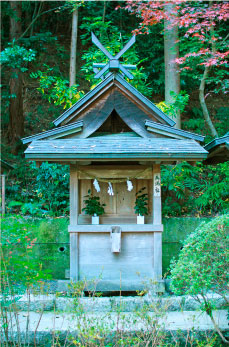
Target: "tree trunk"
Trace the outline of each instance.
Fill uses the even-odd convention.
[[[11,140],[13,145],[16,145],[19,140],[23,137],[24,133],[24,127],[23,106],[23,97],[22,93],[23,89],[23,83],[22,76],[20,71],[15,69],[14,71],[13,69],[13,77],[11,77],[9,82],[10,88],[10,93],[12,96],[10,99],[10,104],[9,108],[10,114],[10,132]]]
[[[76,60],[77,44],[77,40],[78,22],[78,8],[77,8],[73,11],[72,18],[72,26],[71,45],[70,64],[70,68],[69,79],[70,83],[69,84],[70,87],[76,83]]]
[[[9,83],[10,95],[11,95],[9,109],[9,119],[10,117],[9,126],[9,138],[11,142],[12,146],[12,150],[15,155],[17,152],[17,147],[19,143],[19,140],[23,137],[24,133],[24,126],[23,103],[23,81],[21,72],[17,69],[11,69],[11,75]],[[22,3],[19,1],[10,1],[10,5],[12,10],[14,11],[14,15],[10,19],[10,35],[11,41],[20,37],[21,33],[21,11]]]
[[[180,89],[180,76],[178,67],[176,63],[175,64],[175,59],[179,57],[178,31],[178,27],[174,26],[170,29],[171,21],[166,19],[164,22],[164,51],[165,73],[165,103],[173,103],[174,99],[169,92],[173,92],[179,95]],[[173,120],[177,122],[176,123],[175,128],[181,128],[180,112],[178,110],[176,113],[176,119]],[[170,15],[175,5],[173,3],[169,3],[164,6],[166,10]]]
[[[104,1],[103,14],[103,22],[105,22],[106,8],[106,1]]]
[[[217,131],[216,130],[213,124],[209,114],[205,100],[205,96],[204,95],[206,79],[209,71],[209,67],[205,66],[203,77],[202,77],[199,89],[199,99],[202,110],[204,117],[205,120],[208,126],[213,137],[218,137]]]

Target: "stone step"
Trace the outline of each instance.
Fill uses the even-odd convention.
[[[62,312],[75,312],[80,307],[85,312],[133,312],[137,310],[140,310],[144,307],[153,312],[156,308],[160,308],[165,311],[190,311],[199,310],[202,302],[200,297],[201,303],[199,303],[190,296],[176,296],[160,297],[145,295],[147,296],[138,296],[124,297],[120,296],[110,297],[82,297],[78,298],[66,297],[61,297],[54,294],[44,295],[31,295],[30,296],[26,295],[19,297],[15,300],[15,304],[19,311],[20,310],[27,311],[25,310],[34,311],[40,310],[49,311],[54,310]],[[225,302],[222,297],[216,294],[208,294],[208,298],[213,305],[215,309],[221,309],[225,308]]]
[[[213,331],[214,327],[210,319],[206,314],[199,311],[168,312],[163,315],[158,315],[152,312],[148,312],[148,314],[139,314],[131,312],[114,313],[103,313],[99,312],[86,314],[82,313],[75,314],[60,312],[42,312],[44,313],[22,311],[17,316],[17,323],[13,315],[9,331],[8,341],[18,341],[19,337],[29,342],[44,343],[44,340],[51,341],[53,336],[59,336],[63,339],[67,336],[77,336],[81,330],[90,330],[90,327],[94,327],[93,334],[108,335],[120,331],[124,333],[143,332],[151,332],[153,327],[172,334],[179,331],[187,332],[194,331],[202,332]],[[227,310],[218,310],[213,312],[214,318],[220,328],[224,332],[228,330]],[[3,329],[1,332],[1,343],[5,340]],[[26,328],[28,322],[28,329]]]

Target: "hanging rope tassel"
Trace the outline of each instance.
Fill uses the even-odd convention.
[[[108,182],[108,191],[107,191],[110,196],[113,196],[114,194],[111,182]]]
[[[94,179],[93,184],[95,188],[96,191],[99,192],[100,192],[100,187],[98,182],[97,179]]]
[[[127,190],[130,191],[133,189],[133,184],[132,183],[128,178],[127,181]]]

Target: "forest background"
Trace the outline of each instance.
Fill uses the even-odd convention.
[[[182,129],[205,135],[205,145],[215,137],[225,135],[228,128],[229,108],[227,100],[228,76],[227,64],[228,14],[228,3],[224,1],[177,1],[165,3],[160,2],[106,1],[1,1],[2,15],[2,48],[1,57],[2,67],[1,102],[2,124],[2,139],[1,146],[2,160],[13,166],[7,176],[6,194],[7,198],[7,212],[41,217],[45,215],[55,216],[68,215],[69,205],[69,176],[68,167],[55,164],[44,163],[37,169],[34,163],[25,161],[23,153],[25,149],[20,138],[53,128],[53,121],[67,108],[73,104],[98,83],[93,77],[92,62],[105,62],[105,58],[91,42],[91,30],[111,52],[117,53],[131,36],[133,31],[137,32],[136,44],[123,56],[126,62],[137,65],[132,84],[166,113],[174,119]],[[228,197],[227,189],[229,177],[226,163],[211,166],[198,163],[195,167],[185,162],[172,166],[164,166],[162,170],[163,216],[196,215],[212,215],[224,213],[227,209]]]

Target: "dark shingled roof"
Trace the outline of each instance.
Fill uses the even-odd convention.
[[[215,149],[218,146],[222,144],[225,144],[229,150],[229,131],[225,136],[217,138],[213,140],[203,147],[208,151],[211,151]]]
[[[154,114],[157,118],[162,120],[169,125],[174,126],[175,122],[163,112],[153,103],[149,100],[143,95],[135,88],[127,82],[125,80],[120,74],[112,74],[107,77],[104,81],[100,82],[95,88],[90,91],[84,96],[75,104],[56,119],[53,123],[57,126],[69,117],[73,113],[75,112],[88,101],[94,96],[110,84],[110,86],[116,84],[115,82],[117,82],[129,91],[133,95],[147,106]]]
[[[79,158],[83,159],[128,158],[169,158],[196,159],[202,159],[207,157],[207,151],[200,146],[196,141],[192,140],[164,139],[156,138],[129,138],[117,137],[112,139],[107,137],[108,138],[95,137],[97,138],[56,140],[49,140],[35,141],[30,144],[25,152],[26,159],[36,159],[40,158],[45,159],[56,159]]]
[[[198,141],[203,142],[205,137],[198,134],[197,134],[179,129],[173,127],[158,123],[152,121],[146,120],[145,123],[145,125],[147,129],[148,130],[153,132],[153,131],[157,132],[162,133],[165,135],[168,134],[167,136],[177,135],[182,137],[187,138],[193,139]]]
[[[74,132],[81,131],[83,126],[83,121],[78,121],[68,125],[62,126],[59,127],[48,131],[44,131],[44,132],[29,136],[22,139],[23,144],[30,143],[33,141],[43,139],[45,138],[60,137],[59,135],[63,136],[63,137],[69,134]]]
[[[204,164],[211,165],[212,165],[225,162],[229,160],[229,134],[228,132],[225,136],[218,138],[215,139],[210,142],[206,145],[204,147],[209,153],[207,158],[204,162]]]

